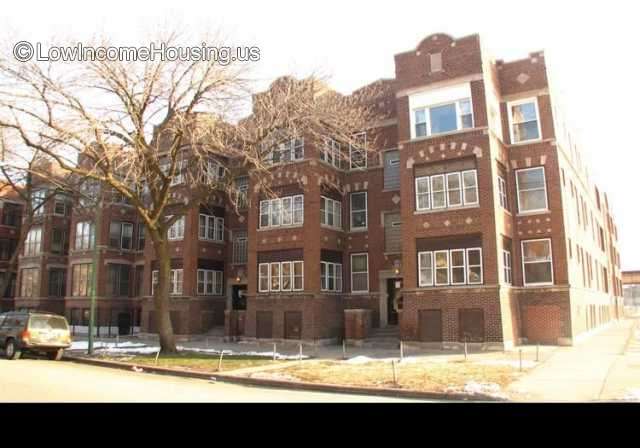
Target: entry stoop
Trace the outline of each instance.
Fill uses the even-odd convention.
[[[400,347],[400,331],[398,326],[389,326],[381,328],[372,328],[369,335],[362,343],[363,347],[375,348],[396,349]]]

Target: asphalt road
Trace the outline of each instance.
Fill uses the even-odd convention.
[[[126,371],[62,361],[57,362],[40,359],[23,359],[11,361],[0,359],[0,402],[199,402],[399,402],[404,400],[380,397],[298,391],[252,387],[202,380],[181,378]]]

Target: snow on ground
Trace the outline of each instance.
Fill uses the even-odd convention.
[[[418,362],[420,358],[414,357],[406,357],[401,360],[397,358],[372,358],[365,356],[358,356],[349,359],[343,362],[347,364],[357,365],[364,364],[372,362],[388,362],[395,361],[404,364],[410,364]]]
[[[627,390],[625,395],[622,400],[633,401],[640,401],[640,388],[633,388],[635,389],[631,389]]]
[[[270,372],[255,372],[248,375],[251,378],[265,379],[269,379],[285,381],[299,381],[298,379],[292,376],[285,374],[274,372]]]
[[[147,344],[125,341],[127,342],[121,342],[117,344],[114,342],[105,342],[95,341],[94,344],[94,348],[104,349],[115,348],[133,348],[145,347]],[[88,350],[88,341],[73,341],[70,350]]]
[[[506,398],[507,396],[501,389],[500,385],[493,383],[481,383],[474,381],[468,381],[462,388],[453,386],[449,386],[446,390],[446,392],[453,393],[463,393],[471,395],[481,394],[491,396],[497,398]]]

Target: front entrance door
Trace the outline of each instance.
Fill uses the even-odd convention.
[[[232,290],[232,310],[246,310],[246,299],[245,295],[246,295],[247,285],[233,285]]]
[[[117,320],[118,326],[118,334],[122,336],[123,335],[127,335],[131,333],[131,314],[128,312],[120,312],[117,317],[118,321]]]
[[[402,279],[387,279],[387,321],[388,325],[398,325],[398,311],[402,309],[402,298],[400,292],[402,288]]]

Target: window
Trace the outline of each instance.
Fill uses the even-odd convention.
[[[365,292],[369,292],[368,263],[368,254],[351,254],[351,291],[354,293]]]
[[[304,157],[304,138],[291,138],[293,139],[288,139],[272,148],[267,156],[266,163],[278,164],[276,163],[302,160]]]
[[[213,215],[199,214],[199,239],[202,240],[216,241],[220,242],[224,241],[224,218],[212,216]]]
[[[248,192],[249,180],[248,176],[240,176],[235,179],[236,192],[237,196],[237,201],[236,199],[238,209],[243,209],[247,208],[248,204]]]
[[[402,232],[401,217],[400,213],[384,213],[384,237],[385,239],[384,243],[385,253],[398,253],[402,252]]]
[[[218,183],[224,178],[226,170],[222,164],[217,161],[213,160],[208,160],[206,165],[205,172],[205,178],[207,183]]]
[[[511,252],[506,250],[502,250],[502,257],[503,277],[503,281],[507,284],[512,284],[512,265]]]
[[[432,251],[424,251],[418,252],[418,260],[419,282],[420,287],[432,286],[457,285],[465,285],[482,284],[483,280],[482,253],[481,248],[461,248],[457,249]]]
[[[536,167],[516,171],[516,184],[518,195],[518,207],[519,213],[545,211],[548,209],[545,175],[544,167]]]
[[[433,53],[429,55],[430,57],[430,72],[437,72],[442,71],[442,54],[443,53],[439,52],[437,53]]]
[[[132,248],[133,238],[133,224],[124,222],[111,221],[110,225],[109,236],[109,246],[118,249],[130,250]]]
[[[55,196],[54,205],[54,215],[61,216],[66,216],[68,212],[67,207],[67,199],[65,195],[61,195],[59,194]]]
[[[367,221],[367,192],[359,192],[355,193],[352,193],[350,197],[351,203],[351,230],[356,230],[367,229],[368,224]]]
[[[54,228],[52,232],[52,236],[51,251],[54,254],[61,255],[65,255],[67,251],[65,247],[66,245],[66,232],[64,229]]]
[[[248,243],[247,232],[240,231],[238,232],[234,232],[233,237],[233,242],[232,263],[237,264],[244,264],[247,262],[248,252]]]
[[[64,297],[66,292],[66,269],[54,269],[56,268],[48,270],[48,295],[51,297]]]
[[[517,143],[536,140],[540,139],[541,135],[537,99],[533,98],[522,100],[516,102],[512,102],[507,105],[510,124],[511,142]]]
[[[523,262],[524,286],[535,285],[548,285],[553,284],[553,270],[551,244],[551,239],[541,239],[539,240],[530,240],[521,242],[522,246]]]
[[[500,206],[506,210],[508,210],[507,193],[506,183],[503,177],[499,176],[498,179],[498,186],[499,200]]]
[[[172,269],[170,271],[169,282],[169,295],[182,295],[183,291],[183,269]],[[151,294],[154,295],[156,288],[159,282],[159,271],[155,269],[152,273],[152,283]]]
[[[259,222],[260,228],[266,228],[295,225],[299,225],[303,223],[304,217],[304,199],[303,195],[295,195],[286,197],[260,201],[260,220]]]
[[[134,293],[134,297],[138,297],[142,296],[143,292],[144,267],[143,265],[137,265],[134,272],[135,274]]]
[[[141,251],[144,250],[145,246],[145,226],[139,223],[138,228],[138,235],[137,246],[137,250]]]
[[[22,216],[21,207],[18,205],[5,202],[4,201],[2,209],[2,224],[5,225],[15,227],[19,225]]]
[[[187,166],[187,161],[177,160],[175,166],[174,176],[170,178],[170,186],[178,185],[184,183],[186,175],[185,169]],[[161,170],[165,176],[170,176],[171,161],[166,161],[159,166]]]
[[[400,154],[398,150],[393,150],[384,152],[384,190],[400,190]]]
[[[13,255],[17,245],[16,240],[12,239],[0,239],[0,260],[9,260]]]
[[[342,264],[338,263],[325,262],[321,262],[321,291],[338,292],[342,292]]]
[[[367,169],[366,137],[366,133],[362,132],[354,135],[353,139],[356,143],[351,144],[349,149],[350,159],[350,169]]]
[[[197,291],[198,295],[222,295],[223,291],[223,271],[214,270],[197,269]]]
[[[24,256],[32,256],[40,254],[42,250],[42,227],[33,227],[28,233],[26,239],[24,243]]]
[[[416,207],[418,211],[433,209],[440,209],[474,205],[478,204],[478,190],[476,170],[465,171],[417,177],[415,181]]]
[[[185,216],[182,216],[174,222],[168,229],[168,240],[183,240],[184,236]],[[172,218],[169,215],[168,219]]]
[[[100,186],[99,182],[93,179],[89,179],[82,183],[81,187],[79,203],[80,203],[81,207],[91,207],[95,206],[96,201],[97,202],[100,190]]]
[[[320,159],[325,162],[334,166],[335,167],[340,169],[342,166],[342,159],[340,145],[338,142],[330,138],[326,138],[325,143],[320,153]]]
[[[258,267],[258,288],[259,292],[299,291],[303,290],[303,261],[284,261],[286,262],[260,263]]]
[[[130,266],[123,264],[108,264],[107,295],[110,297],[129,297],[130,272]]]
[[[37,268],[26,268],[21,270],[21,280],[20,297],[38,297],[40,294],[39,287],[40,275],[40,270]]]
[[[473,117],[470,98],[465,98],[458,100],[443,104],[419,108],[414,110],[414,133],[416,138],[456,131],[464,129],[473,128]]]
[[[431,286],[434,284],[433,273],[433,252],[419,252],[418,257],[419,279],[419,287],[427,286]]]
[[[342,206],[341,202],[323,196],[321,197],[320,214],[320,223],[324,225],[338,229],[342,229]]]
[[[40,190],[32,192],[31,197],[31,205],[33,212],[33,216],[40,216],[44,214],[45,203],[47,192],[46,190]]]
[[[93,249],[95,242],[95,228],[94,223],[86,221],[82,222],[78,222],[76,225],[75,244],[75,250],[80,250]]]
[[[85,263],[81,264],[74,264],[72,267],[72,296],[77,297],[85,297],[91,295],[93,282],[93,265],[90,263]]]

